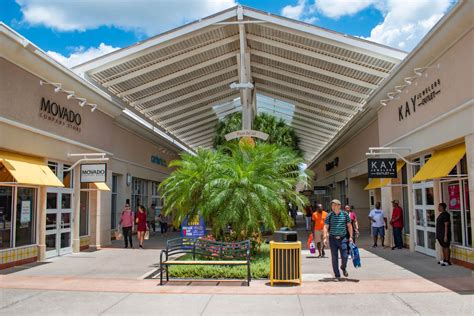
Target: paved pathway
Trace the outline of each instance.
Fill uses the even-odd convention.
[[[408,315],[413,314],[441,314],[474,315],[474,278],[471,270],[456,266],[440,267],[433,258],[406,250],[398,251],[367,248],[368,240],[362,240],[362,269],[349,268],[350,278],[344,282],[332,282],[330,260],[326,258],[315,258],[303,250],[303,286],[280,286],[270,287],[267,280],[253,280],[250,287],[242,286],[242,282],[173,282],[160,288],[156,279],[144,279],[155,270],[160,250],[166,239],[156,234],[147,244],[147,249],[123,249],[121,242],[115,242],[112,247],[93,252],[84,252],[12,269],[0,271],[0,315],[36,315],[75,314],[88,315],[109,314],[212,315],[235,314],[259,315],[263,314],[288,315],[338,314],[349,313],[355,315],[386,314]],[[305,232],[299,231],[301,240],[305,238]],[[166,237],[171,237],[177,234],[170,234]]]

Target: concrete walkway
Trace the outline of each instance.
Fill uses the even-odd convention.
[[[333,282],[330,258],[316,258],[303,250],[303,286],[281,286],[270,287],[267,280],[253,280],[250,287],[244,286],[242,281],[227,282],[171,282],[165,286],[158,286],[157,279],[147,279],[156,269],[160,251],[168,237],[176,237],[176,232],[165,236],[156,234],[145,244],[146,249],[123,249],[122,242],[114,242],[112,247],[93,252],[84,252],[52,259],[46,262],[0,271],[0,315],[42,315],[69,314],[92,315],[107,314],[212,315],[235,314],[261,315],[271,313],[277,315],[337,315],[345,313],[357,315],[384,314],[412,315],[423,314],[427,315],[442,314],[473,315],[474,305],[474,278],[471,270],[456,266],[440,267],[433,258],[405,250],[397,251],[367,248],[368,238],[360,240],[362,263],[362,269],[349,268],[350,277],[343,282]],[[300,239],[305,240],[306,232],[299,230]]]

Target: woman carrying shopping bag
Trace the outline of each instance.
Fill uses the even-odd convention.
[[[143,249],[143,243],[145,238],[145,234],[147,231],[147,215],[145,209],[143,205],[139,205],[137,214],[136,218],[137,230],[137,235],[139,242],[139,247]]]
[[[131,209],[129,204],[125,204],[124,210],[122,211],[119,224],[122,228],[124,242],[125,244],[125,248],[128,248],[128,243],[130,243],[130,248],[133,248],[132,237],[132,233],[134,222],[134,214],[132,210]]]

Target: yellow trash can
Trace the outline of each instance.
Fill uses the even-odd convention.
[[[300,241],[296,242],[278,242],[270,241],[270,282],[272,287],[274,283],[296,283],[301,285],[302,281],[301,264],[301,251],[302,247]]]

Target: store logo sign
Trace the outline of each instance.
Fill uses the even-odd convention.
[[[166,160],[165,160],[162,158],[158,156],[152,155],[151,157],[151,161],[152,163],[166,167],[167,167],[167,165]]]
[[[81,126],[82,120],[81,115],[67,108],[49,100],[47,100],[43,97],[41,100],[40,109],[40,116],[44,119],[52,122],[75,130],[79,132],[81,131],[80,124]]]
[[[440,92],[441,94],[441,82],[439,78],[437,80],[420,92],[411,97],[410,100],[407,100],[404,105],[399,106],[398,110],[399,118],[400,122],[412,114],[410,113],[415,113],[417,108],[425,105],[435,99]]]
[[[338,166],[339,161],[339,157],[337,157],[332,161],[327,163],[326,166],[326,171],[329,171]]]
[[[397,165],[395,158],[380,158],[375,159],[368,159],[368,178],[397,178],[397,169],[396,171]]]
[[[80,173],[80,177],[81,183],[105,182],[106,182],[107,165],[105,163],[101,163],[99,164],[82,164],[81,166]]]

